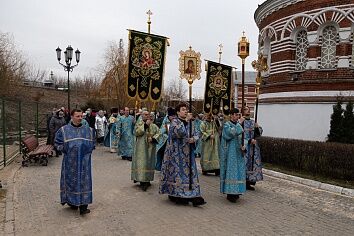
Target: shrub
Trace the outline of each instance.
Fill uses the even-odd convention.
[[[277,165],[285,167],[298,172],[304,171],[316,175],[351,181],[354,180],[354,145],[330,142],[322,142],[298,140],[281,138],[263,137],[258,138],[261,151],[263,162]]]

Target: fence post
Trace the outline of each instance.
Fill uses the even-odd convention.
[[[36,102],[36,137],[38,142],[39,130],[38,131],[39,124],[39,104],[40,103]]]
[[[2,99],[2,122],[3,138],[3,153],[4,157],[3,155],[4,161],[4,168],[6,165],[6,133],[5,126],[6,128],[5,123],[5,101],[6,100]]]
[[[22,110],[21,102],[20,100],[18,106],[18,110],[19,118],[18,116],[19,122],[18,120],[19,125],[18,130],[19,128],[19,152],[21,155],[22,151],[21,147],[22,133],[22,129],[21,131],[22,123],[22,116],[21,118]]]

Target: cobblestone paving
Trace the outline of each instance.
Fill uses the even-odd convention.
[[[228,202],[225,196],[219,193],[219,179],[214,176],[200,176],[202,193],[208,203],[202,207],[182,206],[176,205],[167,200],[167,195],[158,195],[158,173],[148,192],[143,192],[130,181],[130,162],[124,161],[101,146],[94,151],[93,162],[94,203],[89,206],[91,213],[81,217],[78,212],[60,205],[59,198],[59,183],[61,163],[61,158],[51,158],[47,167],[39,166],[32,166],[19,169],[15,175],[13,185],[14,235],[190,235],[322,235],[354,235],[354,199],[315,189],[283,180],[268,177],[256,186],[256,191],[248,192],[235,204]]]

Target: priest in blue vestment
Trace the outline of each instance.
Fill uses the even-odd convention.
[[[119,118],[118,115],[118,108],[112,108],[111,111],[111,115],[109,119],[108,120],[108,127],[107,131],[105,135],[104,142],[104,146],[108,147],[110,148],[110,152],[113,153],[117,152],[118,143],[117,142],[116,127],[117,119]]]
[[[82,125],[81,121],[82,119],[82,111],[78,109],[73,109],[71,112],[71,122],[58,130],[56,134],[55,143],[56,148],[61,151],[64,155],[62,163],[60,185],[60,190],[61,204],[63,205],[67,204],[74,210],[80,209],[80,214],[83,215],[89,213],[88,204],[92,204],[92,185],[91,162],[91,154],[95,147],[95,133],[92,128]]]
[[[121,156],[123,160],[127,160],[132,161],[132,157],[134,149],[134,133],[133,135],[135,120],[133,116],[129,115],[129,108],[125,107],[124,111],[124,115],[119,117],[117,121],[116,127],[118,142],[118,155],[120,155]]]
[[[244,132],[245,130],[244,140],[246,151],[245,158],[246,156],[246,190],[255,190],[254,186],[256,185],[256,182],[263,180],[262,168],[261,155],[260,148],[256,139],[262,135],[263,130],[250,116],[250,109],[247,105],[244,108],[245,121],[244,122]]]
[[[192,135],[190,135],[190,119],[192,119],[192,115],[187,113],[187,108],[185,104],[179,104],[175,109],[178,117],[172,120],[169,131],[169,133],[161,171],[161,178],[159,192],[161,194],[168,194],[170,200],[178,204],[188,205],[190,201],[195,207],[206,203],[201,196],[197,169],[193,147],[200,136],[192,126]]]
[[[245,148],[242,144],[242,135],[243,129],[241,125],[243,118],[239,119],[239,110],[236,108],[231,110],[230,115],[230,121],[226,122],[223,127],[221,143],[220,148],[220,192],[227,195],[227,199],[231,202],[236,202],[240,195],[246,191],[246,169],[244,156],[243,152]]]

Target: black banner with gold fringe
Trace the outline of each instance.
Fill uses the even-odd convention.
[[[129,33],[129,49],[128,78],[128,96],[143,101],[147,100],[148,98],[152,101],[159,101],[162,93],[163,79],[165,58],[165,54],[167,43],[167,39],[166,37],[130,30]]]
[[[229,115],[230,111],[231,100],[232,78],[232,67],[211,61],[207,61],[207,71],[205,91],[203,111],[206,113],[211,113],[215,115],[219,113],[222,109],[223,114]]]

